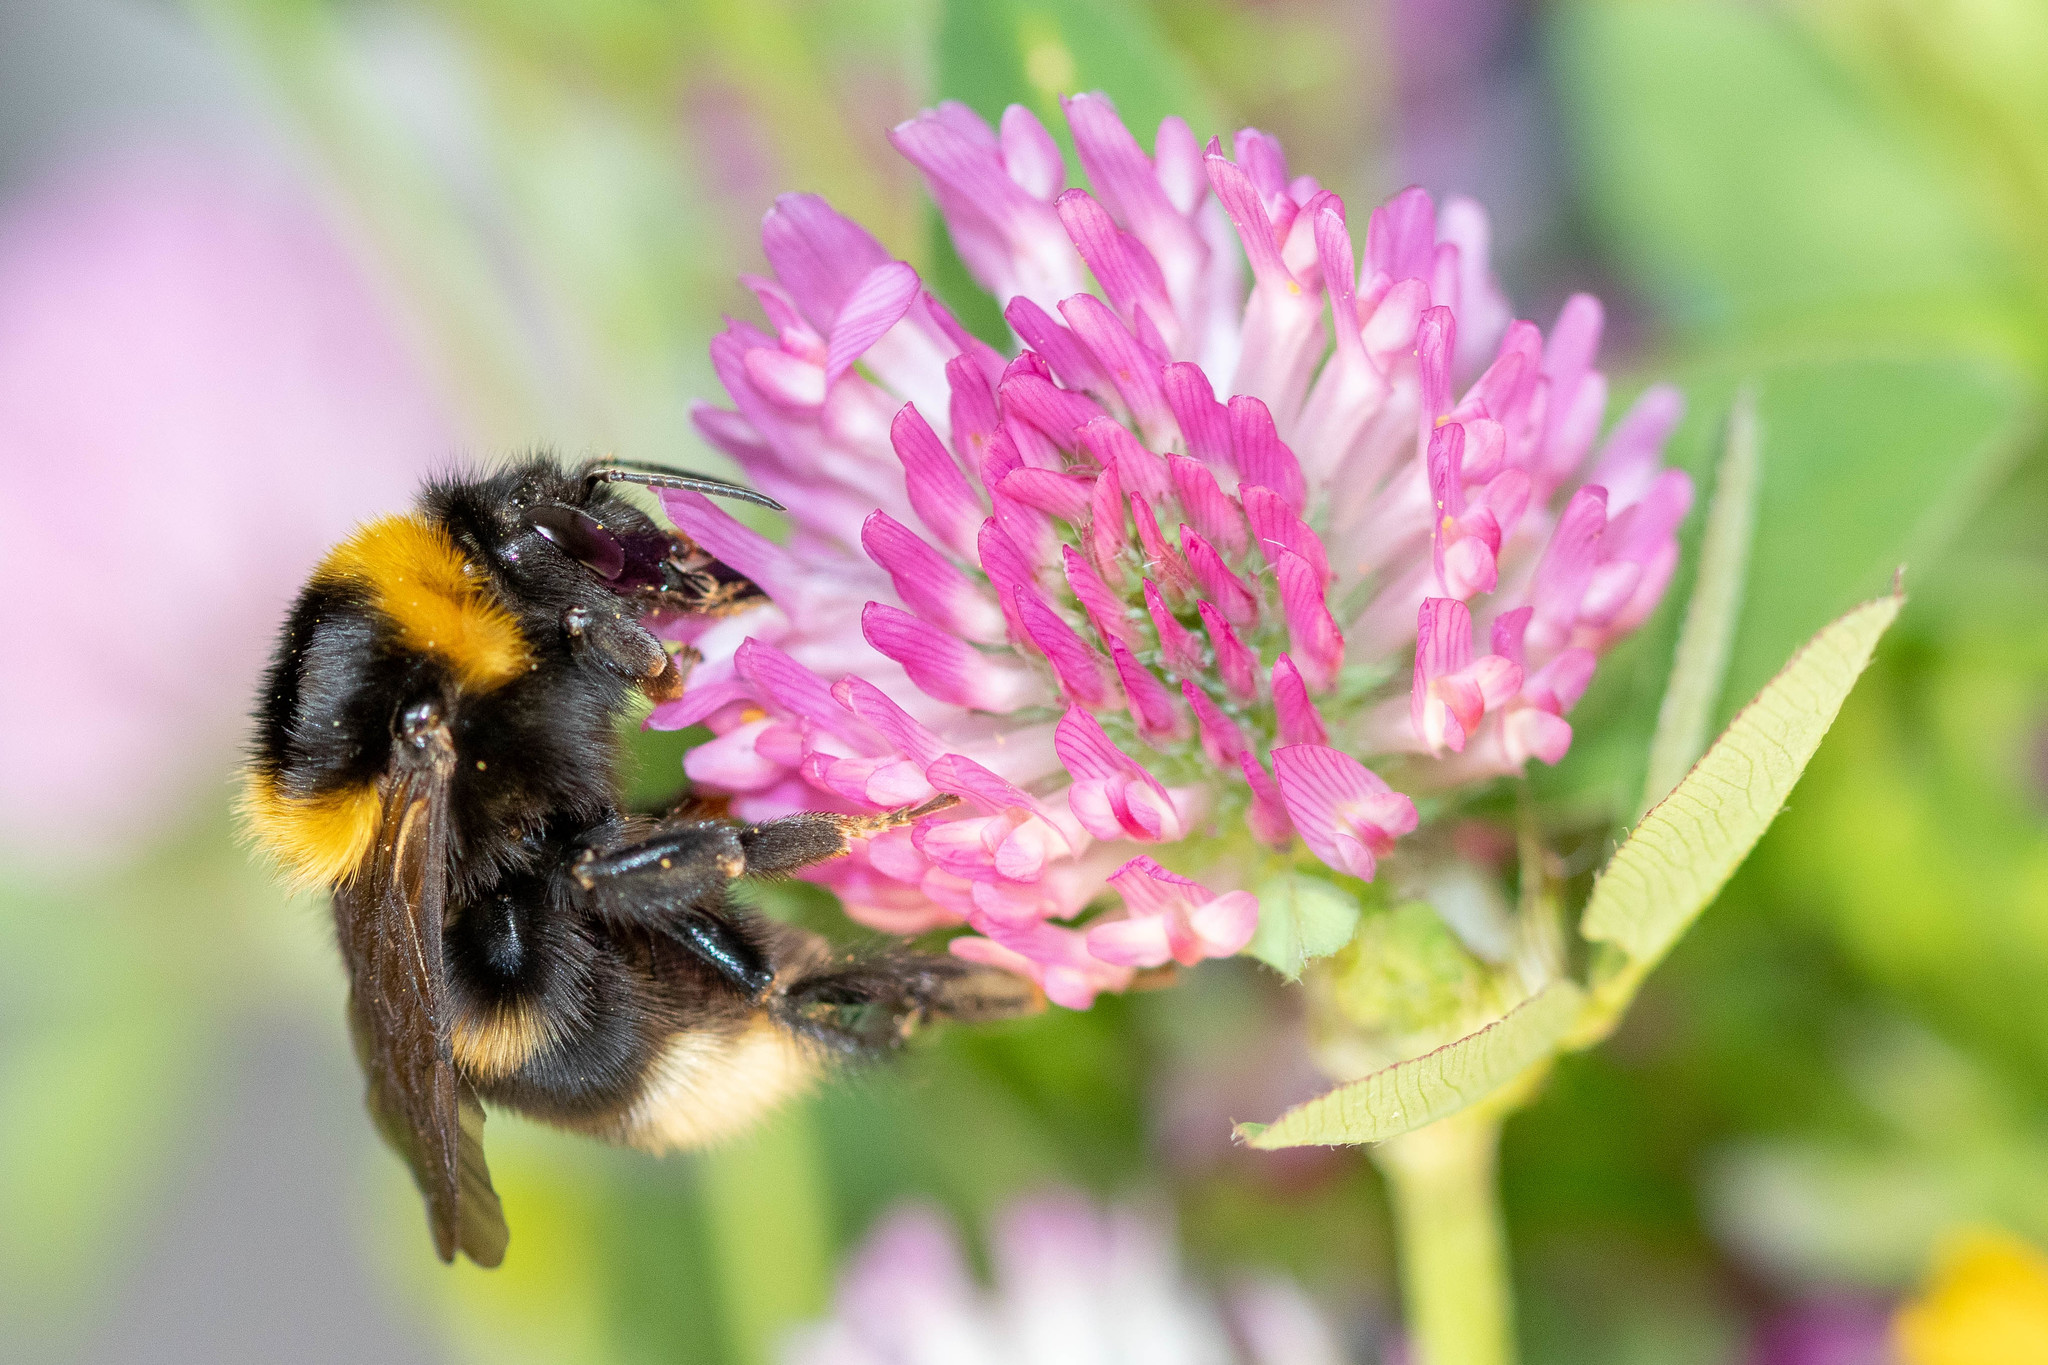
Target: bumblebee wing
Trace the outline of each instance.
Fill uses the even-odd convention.
[[[508,1238],[481,1149],[482,1109],[453,1067],[442,932],[447,890],[448,792],[455,754],[445,725],[437,724],[396,744],[386,777],[377,837],[368,861],[335,894],[340,946],[351,977],[351,1026],[367,1082],[367,1102],[382,1136],[407,1160],[424,1198],[437,1252],[447,1262],[459,1248],[480,1265],[497,1265]]]

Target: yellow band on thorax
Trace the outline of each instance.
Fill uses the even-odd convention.
[[[464,688],[481,691],[494,688],[531,669],[532,654],[512,615],[492,598],[482,580],[443,529],[417,515],[394,515],[368,523],[335,548],[315,572],[315,581],[351,581],[369,588],[372,607],[394,623],[406,645],[446,662]]]

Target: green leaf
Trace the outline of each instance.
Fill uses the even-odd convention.
[[[1754,525],[1759,453],[1756,393],[1752,386],[1739,391],[1729,421],[1726,449],[1716,474],[1714,498],[1701,543],[1699,565],[1649,754],[1647,779],[1638,818],[1675,787],[1706,747],[1710,724],[1724,684],[1737,624]]]
[[[1669,458],[1702,478],[1723,451],[1721,421],[1740,385],[1755,379],[1760,430],[1769,434],[1770,456],[1759,469],[1755,533],[1727,673],[1708,731],[1717,732],[1811,635],[1854,604],[1883,592],[1901,563],[1923,584],[1960,527],[1983,506],[1985,492],[2011,468],[2036,420],[2032,390],[2013,369],[1981,358],[1954,354],[1769,357],[1752,350],[1723,361],[1690,366],[1673,374],[1694,413],[1670,442]],[[1546,810],[1577,809],[1588,818],[1623,818],[1633,812],[1645,786],[1645,758],[1671,671],[1679,604],[1699,557],[1697,527],[1688,527],[1672,601],[1645,628],[1602,659],[1592,687],[1571,716],[1577,739],[1563,764],[1531,775]]]
[[[1640,969],[1657,962],[1727,881],[1777,815],[1904,600],[1897,592],[1852,610],[1817,634],[1737,717],[1675,790],[1646,816],[1597,880],[1581,924],[1586,938],[1619,946]]]
[[[1567,114],[1589,166],[1594,209],[1643,277],[1697,322],[1716,323],[1765,316],[1802,326],[1818,311],[1846,316],[1882,303],[1944,306],[1974,289],[1990,293],[1998,257],[1946,167],[1914,152],[1790,15],[1740,4],[1664,3],[1583,3],[1567,7],[1551,35]]]
[[[1342,1145],[1381,1142],[1448,1116],[1490,1096],[1548,1057],[1577,1019],[1584,1001],[1583,991],[1568,981],[1555,981],[1492,1024],[1424,1055],[1389,1066],[1290,1109],[1269,1125],[1238,1124],[1237,1136],[1253,1147],[1266,1150],[1305,1145]]]
[[[1298,978],[1306,962],[1337,952],[1349,943],[1357,927],[1361,912],[1357,900],[1321,879],[1289,873],[1270,879],[1255,889],[1261,905],[1257,929],[1246,951],[1290,980]]]

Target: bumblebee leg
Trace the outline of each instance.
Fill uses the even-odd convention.
[[[914,808],[870,817],[821,812],[802,813],[739,828],[738,837],[745,859],[745,873],[754,876],[774,876],[788,874],[847,852],[850,840],[901,826],[958,804],[957,797],[941,796]]]
[[[651,701],[666,701],[681,695],[686,674],[699,657],[693,649],[680,656],[670,656],[658,639],[622,606],[607,614],[578,604],[565,610],[560,617],[561,628],[573,652],[580,658],[595,658],[606,670],[636,682]]]
[[[1043,997],[1029,981],[1008,972],[941,955],[898,950],[836,963],[790,981],[772,1000],[771,1009],[786,1026],[846,1053],[873,1054],[897,1048],[922,1026],[939,1018],[983,1022],[1035,1012],[1043,1007]]]
[[[588,847],[571,859],[567,871],[600,918],[659,931],[673,938],[750,996],[759,996],[775,976],[765,947],[746,920],[726,907],[726,888],[746,867],[736,828],[725,823],[693,823],[663,825],[645,839],[602,853]]]
[[[748,869],[747,855],[738,830],[728,823],[691,821],[683,823],[664,822],[644,838],[604,852],[586,847],[570,861],[570,875],[585,892],[630,881],[659,882],[670,897],[693,900],[718,892]]]

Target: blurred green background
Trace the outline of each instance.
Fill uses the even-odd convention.
[[[1977,1222],[2048,1242],[2048,465],[2038,419],[2048,351],[2048,18],[2039,0],[1837,0],[1520,4],[1502,0],[931,0],[733,5],[642,0],[7,0],[0,27],[0,576],[7,594],[0,921],[0,1357],[52,1361],[760,1362],[788,1324],[823,1311],[838,1258],[898,1198],[933,1199],[973,1226],[1015,1195],[1054,1185],[1165,1200],[1201,1277],[1272,1268],[1295,1274],[1368,1361],[1389,1338],[1395,1294],[1383,1191],[1360,1155],[1235,1151],[1228,1120],[1265,1118],[1304,1090],[1292,999],[1249,962],[1206,967],[1175,989],[934,1042],[893,1070],[840,1083],[730,1150],[657,1162],[494,1119],[491,1156],[515,1236],[501,1272],[435,1264],[410,1183],[361,1115],[324,907],[280,895],[235,844],[228,808],[239,713],[279,608],[327,539],[453,456],[545,447],[709,463],[686,418],[690,398],[717,396],[704,348],[760,259],[754,231],[775,192],[821,191],[988,325],[886,129],[939,96],[1053,112],[1059,91],[1105,88],[1140,130],[1173,111],[1206,135],[1256,123],[1359,212],[1410,182],[1482,199],[1517,314],[1547,322],[1574,288],[1606,298],[1617,390],[1671,376],[1693,403],[1672,455],[1704,474],[1736,383],[1759,382],[1766,449],[1759,537],[1724,711],[1733,711],[1813,629],[1906,566],[1913,601],[1772,834],[1602,1049],[1570,1058],[1507,1132],[1503,1179],[1529,1361],[1763,1361],[1801,1315],[1878,1313],[1919,1277],[1938,1235]],[[1590,870],[1628,814],[1676,626],[1671,609],[1612,660],[1574,722],[1587,739],[1539,787]],[[644,781],[679,782],[670,740],[644,743]],[[791,891],[774,908],[823,921],[822,894]]]

